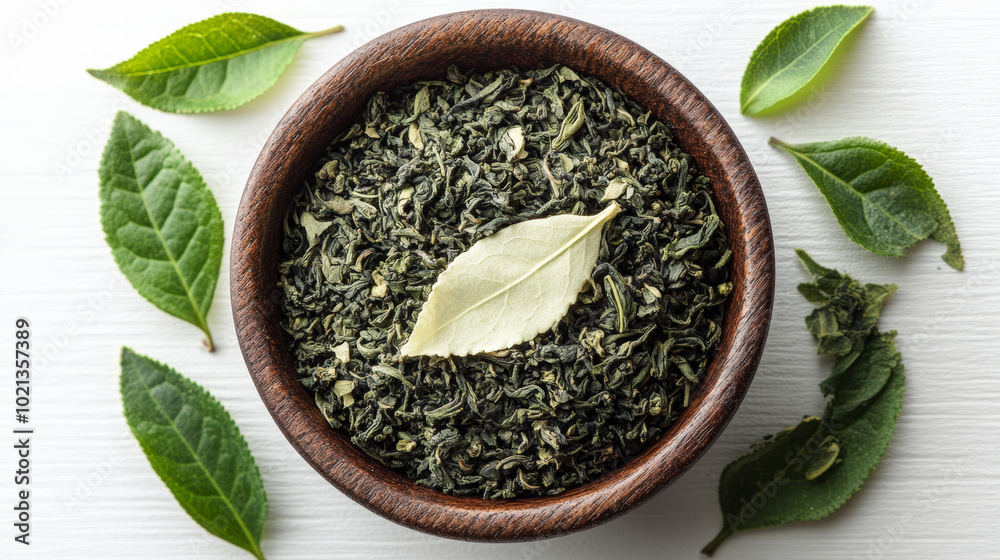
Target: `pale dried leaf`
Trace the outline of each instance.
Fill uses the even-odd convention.
[[[400,351],[403,356],[434,355],[443,357],[501,350],[523,342],[553,327],[565,314],[588,280],[597,260],[603,225],[621,210],[617,203],[613,203],[596,216],[561,215],[515,224],[481,240],[455,259],[439,277],[419,315],[412,334]]]
[[[627,181],[617,178],[611,181],[610,181],[600,202],[603,202],[616,199],[620,197],[625,193],[626,189],[629,185]]]

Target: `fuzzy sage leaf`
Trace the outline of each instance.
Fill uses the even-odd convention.
[[[521,343],[550,328],[562,318],[590,277],[598,256],[603,225],[621,211],[617,203],[612,203],[596,216],[560,215],[520,222],[482,239],[456,258],[439,277],[420,313],[409,340],[401,349],[402,356],[433,355],[445,357],[500,350]]]
[[[201,387],[167,366],[123,347],[121,357],[121,390],[125,416],[129,426],[154,470],[173,494],[183,509],[199,524],[211,533],[263,559],[260,540],[267,511],[267,499],[258,469],[246,443],[229,414],[215,398]]]
[[[917,162],[899,150],[880,141],[864,137],[852,137],[834,141],[792,145],[771,137],[770,143],[793,156],[825,196],[838,220],[850,238],[870,251],[886,256],[903,257],[907,248],[929,237],[945,243],[947,249],[942,259],[956,270],[963,270],[964,262],[956,230],[947,207],[936,190],[933,181]]]
[[[819,520],[842,506],[863,484],[882,457],[889,443],[902,405],[904,378],[901,357],[894,344],[895,332],[878,333],[873,322],[864,321],[880,309],[890,290],[878,291],[879,302],[866,301],[864,287],[848,276],[820,266],[801,251],[800,256],[817,281],[801,290],[808,299],[822,304],[832,316],[859,318],[866,327],[858,326],[858,321],[846,321],[862,339],[861,348],[848,365],[821,383],[824,394],[831,396],[822,417],[807,417],[801,422],[755,444],[750,452],[729,464],[723,471],[719,485],[719,498],[724,527],[702,551],[710,556],[720,544],[737,532],[798,521]],[[828,295],[821,300],[813,297],[820,291]],[[819,338],[821,353],[824,339]]]
[[[841,44],[874,10],[868,6],[828,6],[813,9],[799,14],[783,22],[769,33],[753,53],[743,76],[740,97],[741,112],[752,115],[773,110],[792,101],[795,94],[813,82]]]
[[[125,92],[139,102],[162,111],[182,113],[196,113],[232,109],[246,103],[271,88],[288,65],[305,40],[322,35],[343,31],[341,26],[313,33],[305,33],[266,17],[247,13],[225,13],[186,26],[143,49],[130,59],[103,70],[89,69],[90,74]]]
[[[195,325],[205,333],[209,350],[214,348],[207,320],[221,265],[223,245],[223,227],[221,214],[214,198],[199,173],[171,142],[127,113],[119,112],[116,118],[99,167],[102,227],[116,262],[126,277],[141,295],[162,310]]]

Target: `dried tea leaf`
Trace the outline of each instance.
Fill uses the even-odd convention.
[[[196,113],[232,109],[246,103],[271,88],[291,61],[303,42],[310,38],[342,31],[342,26],[312,33],[305,33],[266,17],[247,13],[225,13],[185,26],[145,48],[128,60],[103,70],[89,69],[88,73],[123,91],[142,104],[167,112]]]
[[[603,202],[620,198],[625,192],[630,183],[620,178],[617,178],[610,181],[600,201]]]
[[[346,363],[350,361],[350,347],[348,343],[343,343],[333,348],[333,352],[337,359],[339,359],[342,363]]]
[[[955,269],[962,270],[964,263],[957,234],[947,207],[936,190],[933,181],[918,163],[902,152],[880,141],[863,137],[852,137],[834,141],[792,145],[771,137],[770,143],[793,156],[807,173],[826,198],[838,220],[850,238],[870,251],[886,256],[903,257],[906,249],[929,237],[945,243],[947,247],[943,260]]]
[[[430,93],[429,86],[426,85],[420,89],[415,96],[413,110],[414,115],[418,115],[426,111],[430,108]]]
[[[585,112],[583,102],[581,99],[575,103],[569,111],[562,123],[557,136],[552,139],[551,148],[554,151],[559,151],[569,144],[573,137],[580,129],[583,125],[585,121]]]
[[[873,335],[865,344],[864,349],[853,363],[842,372],[834,373],[820,384],[825,395],[833,395],[830,405],[833,416],[837,418],[845,418],[874,397],[890,379],[892,372],[902,367],[900,354],[894,345],[895,331]]]
[[[314,401],[333,428],[345,430],[358,448],[419,484],[450,494],[494,499],[554,495],[594,479],[640,453],[683,413],[686,400],[705,375],[720,340],[726,297],[733,289],[728,264],[732,257],[721,225],[709,238],[694,235],[714,224],[711,182],[673,140],[669,127],[611,86],[558,67],[526,71],[462,72],[452,67],[442,81],[415,82],[371,96],[362,115],[332,144],[306,187],[295,196],[286,216],[279,281],[282,291],[282,321],[302,384],[318,395]],[[497,352],[416,360],[399,356],[436,281],[449,264],[479,241],[517,222],[563,214],[595,215],[609,203],[599,201],[615,177],[629,184],[618,200],[623,212],[605,225],[600,253],[589,281],[563,319],[530,340]],[[570,108],[582,99],[586,121],[561,152],[550,148]],[[502,138],[513,127],[523,131],[527,156],[512,162]],[[301,221],[305,213],[333,223],[311,243]],[[665,255],[671,241],[706,239],[678,260]],[[418,153],[407,139],[408,127],[417,120],[425,147]],[[356,381],[350,394],[337,395]],[[350,353],[348,363],[336,352]]]
[[[772,30],[754,51],[743,76],[740,97],[741,113],[753,115],[772,109],[782,101],[786,101],[813,81],[845,39],[874,11],[870,6],[838,6],[818,7],[799,14],[785,21]]]
[[[220,270],[224,240],[221,214],[214,198],[199,173],[171,142],[127,113],[118,112],[100,164],[101,224],[117,264],[139,294],[162,310],[195,325],[205,333],[209,349],[214,348],[207,318]]]
[[[330,221],[323,221],[317,220],[313,214],[307,214],[302,215],[301,224],[305,231],[310,244],[315,244],[317,237],[325,231],[333,223]]]
[[[560,215],[517,223],[481,240],[455,259],[439,277],[420,313],[410,338],[401,349],[402,356],[435,355],[444,357],[500,350],[525,341],[552,327],[561,319],[586,283],[596,263],[603,225],[620,211],[620,207],[613,203],[596,216]]]
[[[419,150],[421,150],[424,148],[424,144],[422,136],[417,123],[415,122],[411,122],[408,131],[408,139],[413,146]]]
[[[213,396],[200,386],[167,366],[123,347],[121,357],[121,393],[127,422],[154,470],[187,513],[200,525],[213,534],[252,553],[255,557],[263,559],[260,542],[268,505],[264,487],[257,466],[243,437],[229,414]]]
[[[525,137],[522,127],[516,126],[506,130],[500,139],[499,145],[505,154],[508,162],[513,162],[527,157],[528,155],[524,148],[525,146]]]

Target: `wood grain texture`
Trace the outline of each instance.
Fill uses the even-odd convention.
[[[774,265],[770,225],[761,188],[747,156],[727,124],[705,97],[682,75],[651,52],[618,35],[586,23],[545,13],[514,10],[486,10],[446,15],[420,21],[377,38],[338,63],[304,93],[277,125],[251,172],[237,216],[232,247],[230,276],[233,315],[240,346],[257,389],[280,429],[309,464],[345,494],[375,512],[408,527],[451,538],[496,542],[530,540],[578,531],[608,521],[643,502],[681,475],[709,448],[732,417],[748,389],[763,350],[773,301]],[[501,500],[449,496],[417,484],[382,466],[353,445],[343,433],[330,428],[296,374],[286,340],[280,328],[280,291],[275,288],[283,220],[290,200],[314,169],[329,142],[356,118],[370,94],[415,80],[442,77],[450,64],[468,68],[543,67],[558,63],[597,77],[618,88],[670,125],[680,146],[693,157],[700,170],[711,179],[715,199],[734,252],[732,269],[734,288],[727,310],[720,349],[689,407],[664,436],[631,462],[591,483],[554,497]]]

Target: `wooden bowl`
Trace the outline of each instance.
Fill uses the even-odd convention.
[[[709,101],[683,76],[657,56],[629,40],[597,26],[552,14],[515,10],[481,10],[444,15],[413,23],[371,41],[331,68],[294,103],[267,141],[250,175],[240,206],[233,236],[231,266],[232,305],[237,335],[248,369],[267,408],[289,441],[314,469],[352,499],[380,515],[411,528],[450,538],[483,541],[518,541],[557,536],[604,523],[643,502],[681,475],[708,449],[731,419],[751,383],[765,343],[773,300],[774,270],[771,231],[763,194],[751,164],[733,132]],[[734,288],[727,307],[721,344],[689,407],[668,431],[631,462],[591,482],[556,496],[496,500],[452,496],[416,484],[403,475],[387,469],[352,444],[343,432],[330,428],[296,374],[287,338],[280,327],[282,292],[276,288],[283,220],[293,195],[300,191],[334,136],[355,121],[371,94],[417,80],[443,77],[449,65],[480,69],[545,67],[558,63],[598,78],[619,89],[673,128],[678,145],[693,157],[700,171],[711,179],[715,200],[734,253],[731,270]]]

